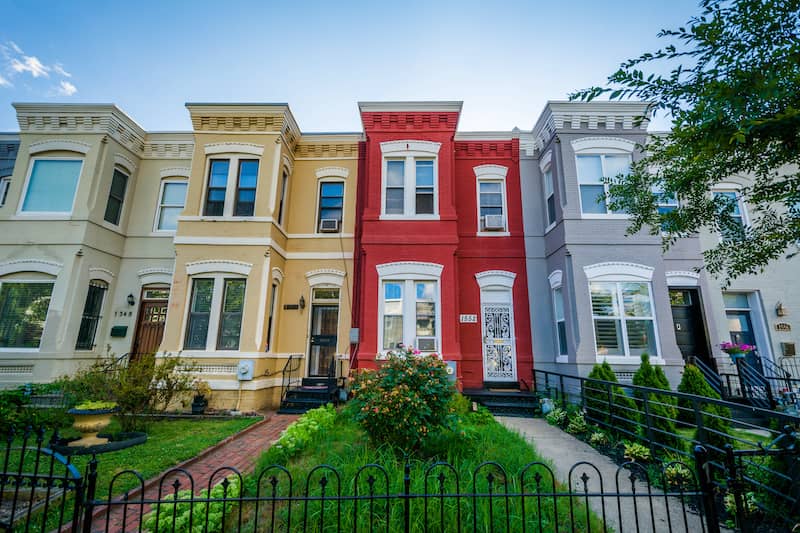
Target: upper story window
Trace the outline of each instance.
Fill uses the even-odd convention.
[[[556,223],[556,211],[554,189],[554,185],[552,167],[548,166],[543,172],[544,192],[546,208],[546,226],[549,227]]]
[[[175,231],[177,228],[178,217],[184,208],[188,183],[184,180],[164,180],[161,185],[160,197],[156,222],[156,231]]]
[[[720,221],[720,232],[723,240],[734,240],[742,236],[745,227],[747,223],[745,206],[740,193],[736,190],[715,190],[712,195],[717,202],[720,215],[727,214],[727,217],[723,217]]]
[[[113,173],[112,180],[104,216],[105,221],[115,225],[119,225],[123,205],[129,176],[119,169],[115,168]]]
[[[620,215],[627,216],[624,212],[616,212],[609,210],[607,202],[610,182],[620,175],[627,175],[630,171],[633,150],[636,146],[634,142],[627,139],[610,137],[588,137],[572,140],[571,145],[576,155],[576,169],[582,215],[586,218]]]
[[[0,348],[12,348],[35,349],[39,348],[54,285],[53,281],[12,279],[4,280],[0,279]]]
[[[438,218],[438,187],[437,164],[440,143],[425,141],[391,141],[380,143],[383,156],[382,218],[392,219],[405,218]]]
[[[254,211],[259,163],[258,159],[248,159],[233,157],[228,159],[211,159],[209,163],[208,185],[204,210],[204,216],[252,216]]]
[[[277,221],[280,226],[284,226],[285,210],[285,204],[287,199],[288,191],[288,187],[289,175],[288,171],[284,169],[281,180],[281,185],[279,202],[277,214]]]
[[[72,212],[83,161],[79,159],[55,158],[34,158],[31,163],[28,177],[25,184],[20,207],[20,214],[49,214],[68,215]]]
[[[317,232],[337,233],[342,231],[341,226],[342,226],[344,201],[344,182],[338,181],[325,181],[320,182],[319,193],[319,200],[317,222]]]
[[[0,177],[0,207],[2,207],[6,204],[8,193],[10,187],[11,181],[11,176]]]
[[[479,234],[486,232],[505,235],[508,229],[507,221],[506,178],[508,168],[498,165],[482,165],[473,168],[477,179],[478,215],[478,230]]]

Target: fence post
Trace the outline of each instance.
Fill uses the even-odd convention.
[[[97,460],[94,454],[89,464],[86,489],[84,501],[84,505],[85,509],[83,521],[83,533],[91,533],[92,529],[92,518],[94,509],[94,505],[97,481]],[[73,518],[73,527],[80,521],[80,514],[78,511]],[[75,532],[78,529],[73,528]]]
[[[707,466],[708,458],[708,452],[706,448],[698,444],[694,449],[695,463],[699,484],[702,496],[703,507],[705,511],[706,523],[708,533],[720,533],[719,520],[717,510],[713,484],[712,484]]]
[[[404,529],[405,533],[410,533],[410,485],[411,481],[410,474],[411,467],[408,456],[406,454],[404,464],[404,490],[403,494],[404,500]]]
[[[692,401],[693,413],[694,411],[695,424],[697,429],[695,437],[698,441],[704,444],[704,445],[708,443],[708,436],[705,428],[703,422],[703,416],[701,410],[699,406],[699,402],[697,398],[693,398]]]
[[[585,390],[585,381],[584,379],[580,379],[580,391],[581,407],[584,413],[586,413],[587,404]]]
[[[616,423],[614,411],[613,392],[613,387],[610,383],[606,383],[605,386],[607,390],[608,404],[608,409],[607,413],[608,417],[608,421],[611,427],[607,429],[613,430],[615,427],[615,423]]]
[[[652,419],[650,411],[649,396],[649,392],[645,390],[643,392],[643,404],[645,416],[646,426],[646,434],[648,441],[650,450],[653,455],[655,455],[655,442],[652,424]]]
[[[562,407],[566,407],[565,387],[564,386],[564,375],[560,373],[559,377],[560,387],[560,402],[561,400]]]
[[[743,498],[743,484],[739,478],[733,447],[731,444],[725,444],[726,457],[727,483],[728,489],[733,494],[736,507],[736,522],[739,527],[740,533],[748,533],[751,531]]]

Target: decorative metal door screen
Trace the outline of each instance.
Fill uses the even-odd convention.
[[[502,380],[515,381],[517,377],[513,335],[513,323],[510,305],[494,304],[483,306],[483,341],[484,379],[488,381],[495,380]]]

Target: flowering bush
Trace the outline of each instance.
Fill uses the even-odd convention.
[[[388,353],[384,364],[376,371],[365,370],[355,375],[352,388],[353,398],[348,407],[354,419],[364,427],[374,442],[392,444],[408,451],[417,449],[431,432],[443,426],[449,413],[448,405],[454,393],[454,388],[448,377],[446,364],[437,355],[416,355],[413,346]]]
[[[409,345],[399,344],[397,348],[385,352],[379,352],[376,357],[376,360],[382,361],[400,357],[422,356],[422,352],[414,347],[413,345]],[[436,353],[432,353],[430,354],[425,354],[434,357],[441,357]]]
[[[742,343],[743,344],[739,344],[730,342],[724,342],[720,344],[720,348],[727,353],[732,357],[741,356],[753,351],[755,348],[755,346]]]

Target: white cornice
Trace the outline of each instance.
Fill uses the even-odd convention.
[[[649,266],[627,262],[605,262],[589,265],[582,267],[588,280],[603,281],[649,281],[653,278],[654,268]]]
[[[220,143],[206,144],[204,147],[204,151],[206,155],[229,153],[240,153],[261,156],[263,156],[264,149],[264,145],[249,143],[225,142]]]
[[[334,269],[320,269],[312,271],[306,273],[306,277],[308,281],[309,286],[313,287],[323,285],[331,285],[341,287],[343,284],[346,273],[342,271]]]
[[[332,166],[328,167],[323,167],[316,169],[315,174],[318,179],[326,177],[340,177],[346,179],[349,175],[349,170],[344,167],[335,167]]]
[[[443,269],[443,265],[434,263],[409,261],[396,262],[376,265],[376,269],[380,277],[393,277],[398,276],[410,279],[416,276],[426,276],[430,278],[439,278]]]
[[[476,178],[489,177],[498,177],[505,178],[509,168],[504,166],[491,164],[487,164],[485,165],[480,165],[473,168]]]
[[[435,155],[439,153],[441,143],[429,141],[417,140],[398,140],[392,141],[381,142],[380,147],[383,155],[395,155],[414,154],[418,153]]]
[[[186,264],[186,271],[189,276],[206,273],[217,273],[217,272],[238,274],[248,276],[252,268],[252,264],[238,261],[226,260],[207,260],[191,262]]]
[[[100,267],[92,267],[88,269],[90,279],[98,279],[103,281],[109,284],[113,282],[114,274],[110,270]]]
[[[358,102],[359,111],[363,112],[460,112],[463,105],[463,101],[367,101],[365,102]]]
[[[687,286],[699,286],[700,273],[689,271],[667,271],[665,274],[668,286],[672,287]]]
[[[497,287],[512,288],[516,277],[516,273],[500,270],[490,270],[475,274],[475,278],[480,288],[484,288],[496,286]]]
[[[137,273],[140,283],[142,286],[154,284],[164,284],[171,285],[172,281],[173,273],[172,269],[153,267],[151,268],[146,268],[138,271]]]
[[[623,151],[621,152],[631,153],[635,150],[636,144],[634,141],[624,138],[604,136],[593,136],[591,137],[583,137],[571,141],[571,145],[574,152],[577,153],[593,149]]]
[[[19,259],[0,263],[0,276],[18,272],[39,272],[55,276],[57,276],[61,270],[63,265],[56,262],[38,259]]]
[[[90,150],[91,145],[87,143],[78,141],[63,139],[48,139],[29,144],[28,153],[31,155],[47,151],[68,151],[86,154]]]
[[[186,167],[168,167],[160,170],[160,178],[175,177],[181,177],[190,178],[190,168]]]

